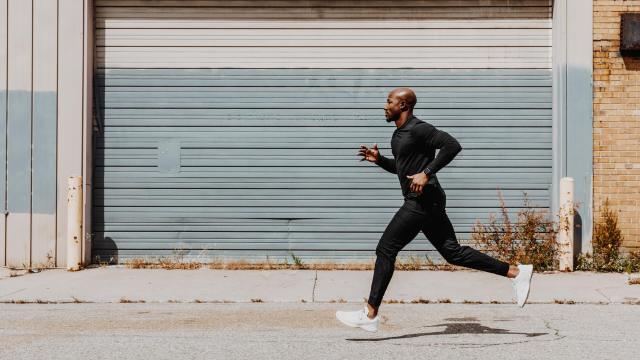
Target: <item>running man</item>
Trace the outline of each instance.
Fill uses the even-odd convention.
[[[358,327],[368,331],[377,331],[379,323],[378,311],[384,295],[392,277],[397,254],[422,231],[446,261],[454,265],[467,267],[507,277],[512,279],[518,306],[523,307],[528,297],[533,268],[532,264],[513,266],[482,253],[468,246],[460,246],[456,238],[455,232],[445,210],[446,204],[446,196],[438,181],[436,173],[448,164],[462,149],[459,143],[454,137],[415,117],[413,111],[417,101],[415,93],[409,88],[399,88],[390,92],[384,109],[387,122],[395,122],[396,127],[391,140],[393,159],[382,156],[375,144],[371,149],[361,144],[358,156],[362,156],[361,161],[367,160],[398,176],[405,201],[386,228],[376,248],[376,259],[370,294],[366,306],[361,311],[338,311],[335,316],[344,324],[353,327]]]

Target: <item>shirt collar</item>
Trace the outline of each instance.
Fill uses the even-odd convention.
[[[404,124],[403,124],[395,130],[399,130],[404,128],[405,127],[416,118],[414,115],[412,115],[406,120]]]

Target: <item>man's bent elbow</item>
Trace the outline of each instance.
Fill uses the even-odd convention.
[[[461,152],[462,148],[462,147],[458,141],[454,141],[451,146],[452,152],[456,155]]]

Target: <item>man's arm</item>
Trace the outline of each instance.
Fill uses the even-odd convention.
[[[396,174],[397,174],[397,172],[396,163],[394,159],[387,158],[380,154],[378,154],[378,159],[375,163],[383,169],[391,173]]]
[[[364,145],[360,145],[358,155],[362,157],[360,161],[366,161],[372,162],[376,164],[385,170],[392,173],[396,174],[397,172],[395,161],[394,159],[390,159],[385,157],[380,154],[377,144],[374,144],[371,149]]]
[[[462,148],[457,140],[446,132],[437,129],[431,125],[426,123],[422,123],[414,128],[413,135],[422,140],[427,149],[439,149],[438,153],[430,163],[418,173],[407,177],[412,181],[410,187],[411,191],[421,194],[430,177],[451,162],[456,155],[460,152]]]
[[[449,164],[462,149],[462,148],[458,141],[452,136],[446,132],[438,129],[426,123],[416,127],[419,138],[423,139],[427,148],[439,149],[434,159],[423,170],[429,175],[434,174],[444,167]]]

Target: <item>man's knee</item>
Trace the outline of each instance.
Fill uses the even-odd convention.
[[[378,244],[378,245],[375,252],[378,257],[382,257],[392,262],[395,262],[398,252],[396,250],[383,245],[384,244]]]

